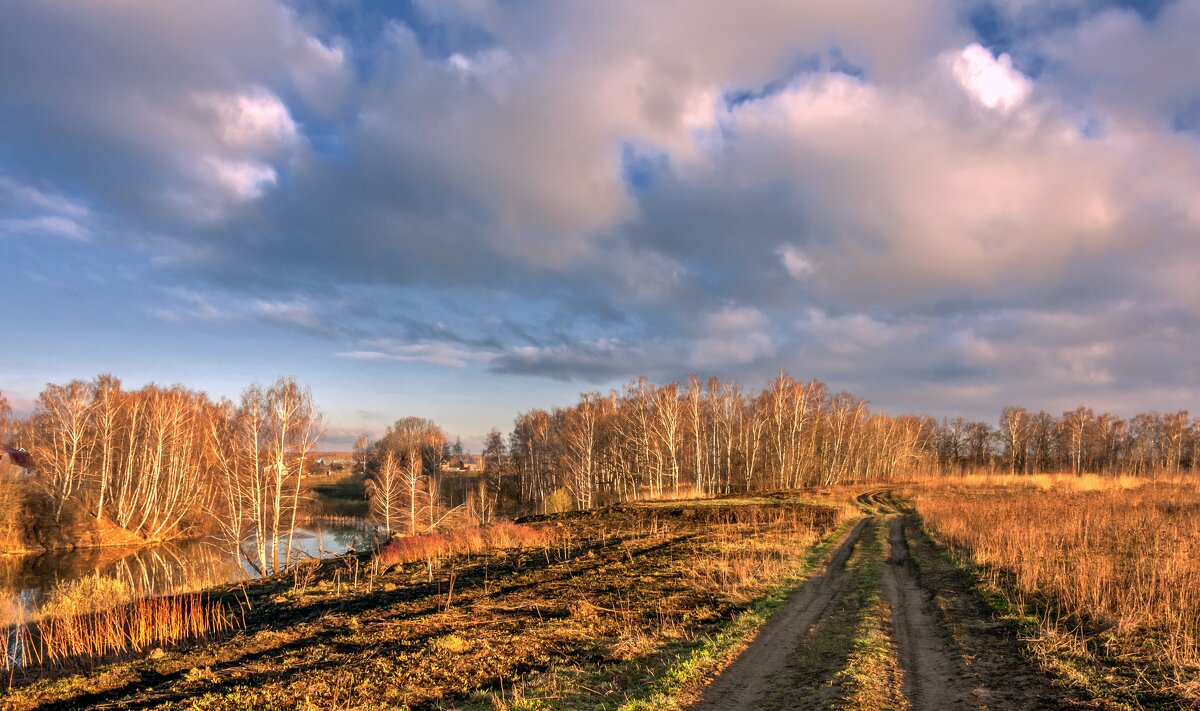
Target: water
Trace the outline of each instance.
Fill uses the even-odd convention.
[[[17,557],[0,557],[0,617],[19,611],[27,618],[36,612],[56,585],[90,575],[116,578],[126,583],[130,589],[152,594],[194,591],[229,582],[258,577],[257,573],[244,559],[234,556],[227,544],[209,538],[134,548],[109,548],[46,553]],[[369,526],[331,525],[314,525],[295,529],[292,542],[293,559],[322,558],[341,554],[351,549],[362,551],[372,547],[374,532]],[[246,545],[252,552],[253,542]],[[281,548],[288,544],[284,537]]]

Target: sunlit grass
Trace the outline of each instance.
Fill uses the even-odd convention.
[[[1191,483],[1166,484],[1128,477],[1120,478],[1047,476],[1039,477],[1003,477],[922,487],[915,492],[916,507],[929,527],[957,555],[980,567],[1017,608],[1044,609],[1042,626],[1057,631],[1072,630],[1058,640],[1075,640],[1073,653],[1086,655],[1095,645],[1099,628],[1111,652],[1139,659],[1161,672],[1177,692],[1200,700],[1200,491]]]
[[[193,593],[160,597],[142,595],[121,580],[95,575],[59,585],[31,619],[19,604],[10,604],[0,619],[0,643],[4,648],[3,669],[8,670],[54,666],[70,662],[88,662],[120,655],[142,653],[158,647],[229,631],[238,626],[241,620],[221,602],[199,593]]]

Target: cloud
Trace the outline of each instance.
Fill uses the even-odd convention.
[[[90,213],[87,207],[61,194],[23,184],[7,176],[0,174],[0,196],[19,207],[30,208],[71,218],[80,219],[88,217]]]
[[[317,3],[227,2],[135,10],[50,0],[11,8],[0,31],[0,163],[0,230],[89,239],[39,241],[105,267],[144,255],[149,294],[139,312],[166,322],[273,325],[273,334],[322,333],[343,367],[410,363],[598,384],[644,373],[673,378],[692,368],[755,380],[785,368],[856,389],[889,407],[965,407],[1026,398],[1055,406],[1085,396],[1116,406],[1194,398],[1200,371],[1188,354],[1200,345],[1200,153],[1200,84],[1194,74],[1200,0],[1177,0],[1154,14],[1073,1],[991,3],[999,29],[990,34],[968,24],[957,2],[702,2],[566,4],[418,3],[401,15],[370,6],[342,14]]]
[[[679,363],[672,351],[662,344],[629,345],[618,340],[605,338],[591,341],[545,346],[520,346],[502,354],[492,362],[489,368],[492,372],[500,374],[530,375],[561,380],[578,380],[599,383],[628,378],[638,374],[659,375],[666,363]]]
[[[91,235],[91,229],[85,224],[90,221],[91,213],[87,207],[59,193],[25,184],[0,173],[0,215],[8,214],[12,216],[0,217],[0,231],[12,233],[47,235],[85,242]]]
[[[22,149],[7,151],[6,161],[18,180],[25,171],[37,171],[38,178],[73,187],[123,217],[137,230],[210,224],[228,219],[240,203],[259,198],[276,180],[279,166],[303,149],[304,141],[282,97],[287,92],[295,104],[318,115],[333,115],[350,77],[342,50],[318,40],[295,12],[271,0],[223,1],[180,8],[102,7],[62,0],[11,7],[0,33],[0,70],[0,131],[21,138]],[[64,158],[50,166],[38,158],[49,150]]]
[[[487,363],[496,358],[496,354],[485,350],[467,348],[457,343],[433,341],[426,341],[415,343],[399,343],[392,341],[378,341],[367,345],[374,345],[375,349],[358,350],[334,353],[336,357],[360,361],[391,361],[423,363],[455,368],[463,368],[472,362]]]
[[[1032,86],[1029,80],[1013,68],[1011,56],[1004,54],[996,56],[976,42],[972,43],[959,52],[946,55],[945,60],[962,86],[977,100],[987,108],[1008,111],[1020,105],[1030,94]]]
[[[0,231],[25,233],[46,234],[76,240],[86,240],[89,234],[88,230],[79,223],[70,218],[56,215],[31,218],[10,218],[0,219]]]
[[[255,315],[278,323],[310,329],[318,329],[323,327],[322,321],[310,305],[296,300],[286,301],[269,301],[257,299],[250,304],[250,312]]]
[[[794,279],[801,281],[813,274],[816,268],[802,250],[792,245],[785,245],[776,250],[786,270]]]
[[[149,314],[162,321],[178,324],[191,320],[223,324],[270,324],[300,331],[330,333],[334,330],[314,305],[299,297],[287,299],[240,298],[216,292],[204,292],[181,288],[172,288],[163,291],[167,304],[149,309]]]

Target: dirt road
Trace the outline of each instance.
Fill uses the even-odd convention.
[[[931,595],[920,584],[911,567],[908,546],[903,533],[903,516],[893,516],[890,521],[888,537],[890,556],[882,576],[883,593],[892,613],[893,630],[904,681],[904,696],[916,711],[974,707],[973,684],[967,679],[960,652],[937,619]]]
[[[927,540],[921,538],[921,574],[917,573],[905,528],[920,524],[902,513],[885,492],[875,491],[859,496],[859,504],[869,513],[840,543],[825,568],[797,591],[736,660],[717,676],[690,708],[705,711],[741,709],[904,708],[917,710],[1070,708],[1085,705],[1031,667],[1023,657],[1015,635],[993,623],[960,582],[940,568]],[[896,688],[864,702],[852,689],[856,683],[879,684],[878,679],[862,682],[862,677],[881,676],[878,666],[865,672],[854,668],[876,605],[886,606],[881,625],[886,642],[871,653],[886,656],[895,673],[887,675]],[[946,610],[952,611],[953,621],[946,620]]]
[[[853,528],[836,550],[824,571],[808,582],[764,626],[751,646],[722,674],[707,688],[703,698],[692,707],[697,710],[710,711],[757,707],[773,691],[784,691],[776,688],[774,681],[786,677],[792,657],[804,634],[826,615],[844,590],[847,576],[846,564],[868,521],[863,520]]]

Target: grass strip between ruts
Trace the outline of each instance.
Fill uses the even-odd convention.
[[[751,603],[748,609],[733,617],[722,629],[698,642],[657,675],[641,695],[630,699],[619,707],[620,711],[648,711],[678,706],[684,694],[692,689],[708,673],[732,658],[785,603],[792,594],[825,564],[830,552],[863,517],[857,516],[846,521],[809,550],[793,575]]]

